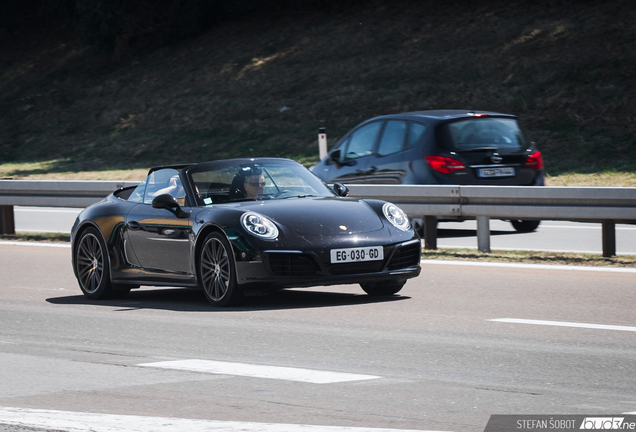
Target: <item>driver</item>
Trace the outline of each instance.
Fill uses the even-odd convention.
[[[265,179],[262,172],[259,174],[255,174],[245,177],[243,186],[245,190],[246,194],[246,198],[260,198],[263,194],[263,189],[265,185]]]
[[[263,170],[258,167],[244,167],[239,169],[239,172],[235,175],[230,188],[230,199],[232,200],[249,198],[247,199],[260,199],[263,195],[263,189],[265,185],[265,176]]]

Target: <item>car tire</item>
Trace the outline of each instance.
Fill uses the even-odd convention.
[[[198,263],[199,281],[209,302],[213,305],[223,307],[234,305],[240,302],[243,296],[241,291],[237,285],[236,269],[232,249],[227,239],[221,233],[213,232],[206,237],[200,251]]]
[[[91,299],[96,300],[111,298],[120,293],[126,292],[126,290],[114,290],[110,278],[110,270],[106,244],[97,229],[91,227],[82,232],[78,240],[75,252],[75,268],[78,281],[80,288],[85,296]]]
[[[368,295],[377,296],[384,296],[393,295],[397,293],[402,289],[406,282],[407,281],[401,280],[396,281],[374,282],[364,283],[360,284],[362,288]]]
[[[517,232],[527,233],[535,231],[539,226],[541,221],[537,220],[510,220],[512,225]]]

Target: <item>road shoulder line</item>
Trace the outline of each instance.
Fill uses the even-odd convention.
[[[133,432],[172,432],[177,431],[200,432],[340,432],[344,431],[357,432],[436,432],[434,431],[393,429],[383,428],[326,426],[314,425],[262,423],[230,421],[183,419],[179,418],[105,414],[21,408],[0,407],[0,424],[61,430],[104,432],[111,432],[117,430]]]
[[[457,265],[474,266],[495,267],[512,268],[529,269],[552,270],[583,271],[615,272],[622,273],[636,273],[636,268],[603,267],[568,265],[545,264],[512,263],[473,261],[449,260],[437,260],[426,259],[421,260],[421,264],[428,265],[432,264],[439,265]]]
[[[43,247],[66,248],[71,248],[70,243],[54,242],[40,242],[18,241],[4,241],[0,240],[0,245],[25,246],[39,246]]]

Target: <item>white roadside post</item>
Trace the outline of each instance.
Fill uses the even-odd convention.
[[[326,130],[323,126],[318,129],[318,134],[319,154],[320,160],[324,159],[327,155],[327,143]]]

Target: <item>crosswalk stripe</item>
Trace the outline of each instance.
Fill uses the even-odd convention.
[[[506,323],[538,325],[567,327],[592,329],[605,330],[626,331],[636,332],[636,327],[632,326],[608,325],[584,323],[568,322],[554,321],[540,320],[526,319],[504,318],[498,318],[496,319],[488,319],[487,321]]]
[[[179,370],[217,374],[263,378],[296,381],[318,384],[322,384],[375,379],[381,378],[380,376],[315,370],[298,368],[239,363],[205,360],[189,359],[185,360],[166,361],[140,364],[136,366]]]

